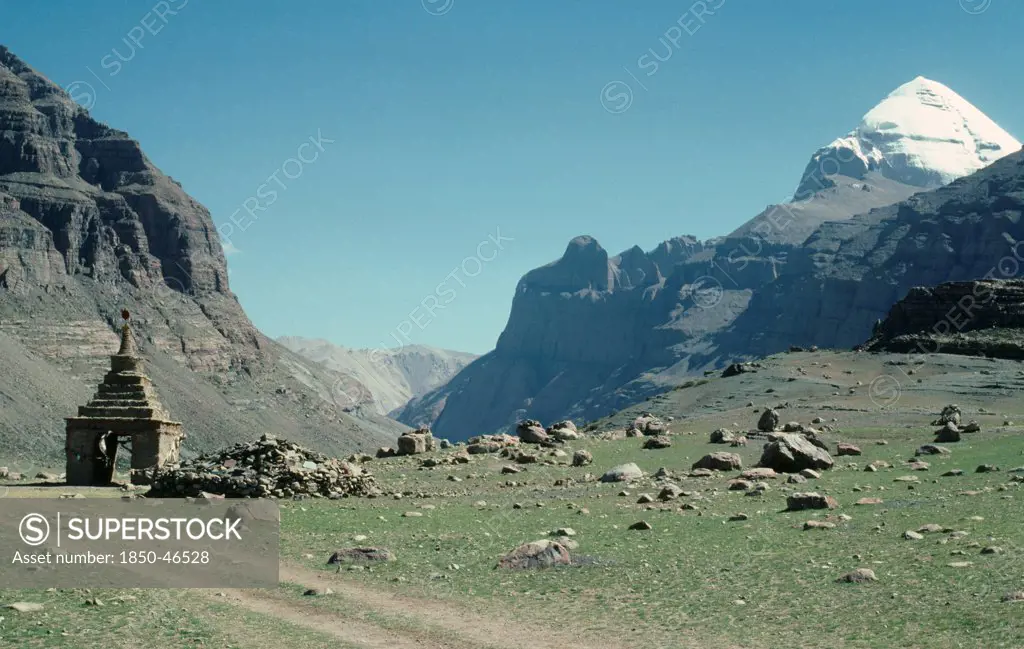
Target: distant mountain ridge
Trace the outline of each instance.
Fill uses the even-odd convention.
[[[292,336],[281,336],[277,340],[281,345],[330,370],[354,379],[362,388],[349,389],[352,404],[385,415],[402,407],[411,400],[445,383],[479,355],[420,345],[410,345],[394,349],[356,349],[343,347],[321,339],[310,339]]]
[[[455,439],[510,427],[520,418],[589,420],[636,402],[693,373],[737,360],[776,352],[792,344],[852,346],[868,338],[871,325],[913,284],[966,278],[998,259],[999,234],[990,227],[959,227],[953,221],[928,218],[934,211],[974,209],[978,215],[993,213],[1001,206],[1017,211],[1013,177],[1020,144],[947,87],[919,77],[888,95],[852,134],[816,151],[802,176],[794,202],[770,207],[729,235],[704,242],[681,236],[646,253],[637,246],[611,258],[591,236],[574,238],[561,259],[526,274],[517,287],[509,320],[493,351],[470,364],[449,383],[411,402],[396,415],[404,424],[432,423],[437,432]],[[992,172],[1011,170],[990,201],[970,199],[988,182],[987,169],[950,187],[927,192],[953,176],[970,173],[993,161]],[[945,269],[914,246],[935,246],[935,258],[954,265]],[[951,239],[942,232],[947,227],[974,240]],[[835,274],[844,268],[857,279],[842,280]],[[829,164],[830,156],[847,161],[845,168]],[[875,264],[889,269],[872,275]],[[935,124],[936,114],[949,123]]]

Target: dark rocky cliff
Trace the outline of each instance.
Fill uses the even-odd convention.
[[[875,327],[872,338],[863,347],[868,350],[907,353],[949,353],[1024,360],[1024,279],[996,280],[949,282],[933,287],[915,287],[890,310],[886,318]]]

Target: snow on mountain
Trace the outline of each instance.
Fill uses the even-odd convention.
[[[868,172],[877,171],[885,178],[914,187],[934,188],[970,174],[1021,148],[1021,144],[977,108],[945,85],[920,76],[896,89],[866,114],[856,129],[815,152],[805,171],[794,196],[796,200],[807,198],[819,190],[834,186],[829,177],[838,174],[862,180]]]
[[[409,345],[397,349],[379,350],[345,348],[321,339],[308,339],[300,337],[280,337],[277,342],[306,358],[357,381],[365,390],[354,388],[343,388],[352,400],[358,401],[368,393],[372,396],[372,404],[366,402],[377,414],[386,414],[402,406],[411,399],[421,395],[446,382],[477,357],[473,354],[419,345]]]

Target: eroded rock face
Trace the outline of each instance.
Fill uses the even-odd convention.
[[[116,325],[122,308],[129,309],[142,349],[168,408],[182,420],[187,435],[185,449],[202,452],[252,435],[263,427],[334,453],[375,446],[402,429],[383,419],[344,414],[341,394],[357,395],[362,385],[334,389],[334,378],[264,337],[249,320],[229,287],[225,256],[211,214],[146,157],[139,144],[127,134],[96,121],[55,85],[0,45],[0,348],[0,375],[13,370],[9,358],[26,350],[36,357],[32,371],[52,382],[97,384],[111,349],[117,347]],[[41,437],[25,441],[26,452],[63,454],[62,417],[72,414],[63,404],[80,400],[75,396],[52,401],[48,410],[16,420],[0,413],[0,434],[16,438],[42,431]]]

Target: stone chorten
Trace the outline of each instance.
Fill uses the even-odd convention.
[[[132,483],[145,482],[143,471],[160,468],[177,463],[184,434],[180,423],[173,421],[158,400],[151,381],[146,375],[128,319],[129,313],[124,310],[120,349],[111,358],[111,368],[91,401],[78,409],[78,416],[66,418],[66,480],[69,485],[105,485],[111,483],[119,440],[129,439],[131,444]]]

